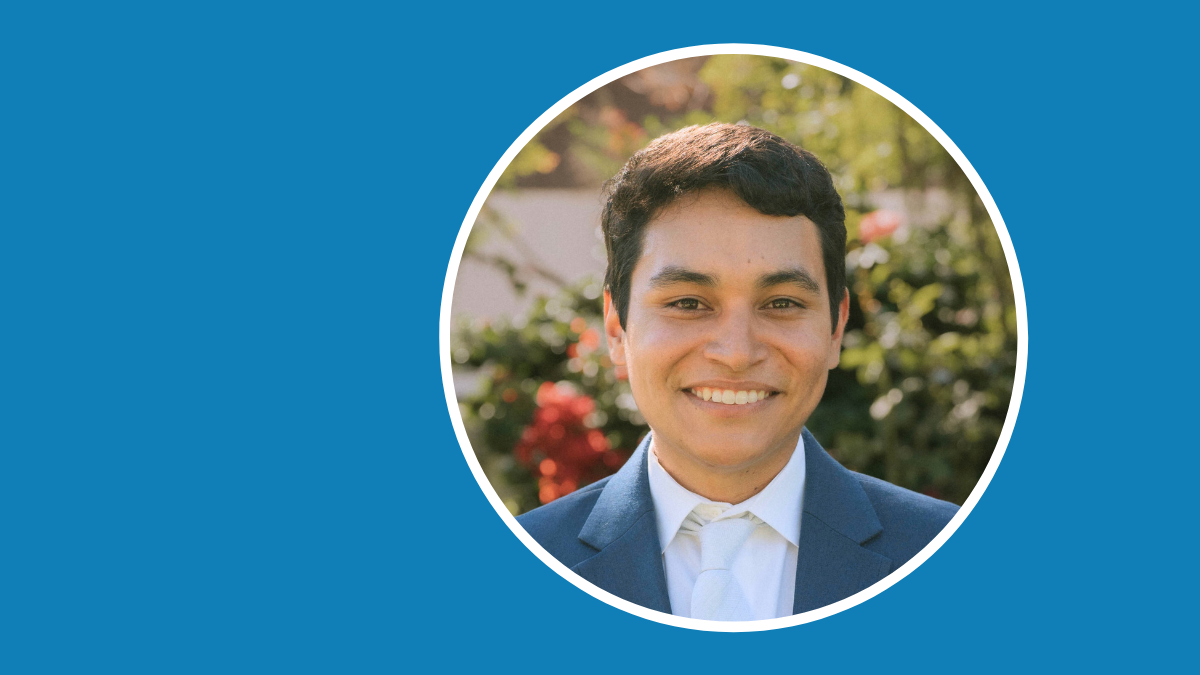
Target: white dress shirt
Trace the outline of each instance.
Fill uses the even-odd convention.
[[[659,540],[663,548],[663,562],[671,607],[673,615],[690,617],[692,592],[700,569],[700,548],[698,535],[679,528],[689,517],[707,522],[709,513],[720,512],[714,520],[738,517],[747,517],[760,524],[740,550],[730,569],[745,594],[756,620],[793,615],[793,608],[805,472],[804,448],[802,438],[786,466],[761,492],[737,505],[710,501],[684,488],[662,468],[651,445],[648,461],[650,490],[655,507]],[[703,504],[714,505],[692,515],[697,506]]]

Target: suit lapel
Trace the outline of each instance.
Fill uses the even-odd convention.
[[[650,439],[648,435],[618,473],[614,475],[603,489],[579,535],[582,542],[598,550],[597,554],[570,568],[577,574],[610,593],[636,604],[665,613],[671,613],[652,497],[649,488],[647,456]]]
[[[883,529],[865,492],[854,475],[839,464],[823,450],[806,428],[803,432],[806,467],[806,475],[793,612],[800,613],[822,607],[847,597],[872,585],[890,572],[892,561],[888,558],[863,548],[861,544],[876,536]]]
[[[892,560],[860,546],[883,530],[867,496],[855,476],[830,457],[806,428],[803,433],[806,468],[806,477],[793,611],[798,614],[831,604],[871,586],[891,572]],[[629,460],[605,485],[578,537],[598,553],[572,567],[573,571],[602,589],[635,604],[666,613],[671,612],[647,470],[649,434]]]

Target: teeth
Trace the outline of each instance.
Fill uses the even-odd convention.
[[[696,396],[706,401],[711,401],[728,405],[740,405],[765,400],[768,396],[766,390],[758,390],[740,391],[716,389],[706,387],[689,390]]]

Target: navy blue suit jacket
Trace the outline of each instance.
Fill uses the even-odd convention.
[[[802,613],[837,602],[881,580],[924,548],[944,527],[958,510],[958,506],[903,489],[881,480],[846,470],[826,453],[806,428],[803,432],[806,472],[793,613]],[[560,562],[595,585],[633,603],[665,613],[671,612],[647,468],[648,435],[618,473],[516,518],[525,530]]]

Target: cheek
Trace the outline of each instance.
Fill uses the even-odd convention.
[[[690,342],[682,332],[652,328],[641,332],[633,346],[636,353],[643,355],[653,354],[655,359],[659,359],[667,355],[687,350]]]
[[[686,330],[680,330],[652,322],[644,322],[627,342],[626,353],[631,379],[637,378],[651,384],[664,385],[672,370],[701,344]]]
[[[819,375],[827,370],[831,344],[830,337],[807,331],[798,333],[790,333],[775,342],[781,355],[791,364],[793,368],[811,378]]]

